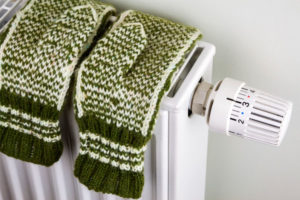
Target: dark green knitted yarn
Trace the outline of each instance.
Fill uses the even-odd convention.
[[[45,142],[31,135],[27,135],[21,132],[11,129],[7,127],[7,128],[0,127],[0,151],[7,155],[24,161],[42,165],[50,166],[59,159],[62,153],[63,147],[62,141],[51,143]]]
[[[129,171],[125,171],[107,164],[100,162],[91,158],[87,155],[79,155],[76,160],[74,173],[76,177],[78,177],[79,181],[88,187],[88,189],[98,191],[96,192],[101,192],[114,194],[124,198],[140,198],[144,183],[144,176],[143,172],[137,173]]]

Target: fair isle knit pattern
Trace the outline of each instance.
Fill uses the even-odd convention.
[[[10,156],[26,161],[48,166],[58,160],[62,152],[62,145],[58,119],[68,90],[71,77],[75,67],[80,57],[92,42],[97,30],[104,26],[108,16],[114,12],[114,8],[95,0],[29,0],[25,7],[18,13],[11,22],[8,28],[0,37],[0,141],[0,151]]]
[[[89,56],[81,65],[77,76],[74,101],[77,121],[79,125],[81,146],[79,155],[76,160],[75,169],[75,176],[90,189],[107,193],[112,193],[127,198],[140,198],[144,182],[144,154],[147,142],[151,137],[158,113],[161,100],[168,90],[174,75],[182,64],[187,53],[201,36],[200,31],[195,28],[182,25],[157,17],[137,11],[125,11],[118,20],[104,37],[99,40]]]

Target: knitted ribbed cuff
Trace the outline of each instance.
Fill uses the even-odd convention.
[[[90,189],[102,192],[115,194],[125,198],[139,198],[141,195],[144,183],[144,153],[146,149],[145,145],[148,138],[142,137],[138,134],[116,126],[112,124],[108,124],[98,118],[91,116],[85,116],[77,120],[80,131],[80,143],[81,143],[79,156],[77,157],[74,172],[75,176],[85,185]]]
[[[74,175],[80,180],[81,184],[82,183],[88,187],[88,189],[97,191],[98,192],[109,193],[117,195],[124,198],[140,198],[144,183],[144,177],[143,172],[136,172],[120,170],[118,167],[113,167],[112,165],[101,162],[92,158],[88,155],[84,155],[79,155],[76,160]]]
[[[0,151],[7,155],[21,160],[43,165],[49,166],[58,160],[61,155],[63,147],[60,132],[58,118],[59,113],[56,108],[47,106],[31,101],[25,97],[14,94],[2,89],[0,92]]]

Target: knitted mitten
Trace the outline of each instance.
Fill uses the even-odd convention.
[[[181,65],[187,52],[192,48],[200,37],[200,32],[196,29],[171,22],[167,20],[136,11],[127,11],[121,15],[119,19],[103,39],[99,40],[90,55],[82,64],[78,73],[76,84],[75,107],[76,117],[79,125],[81,146],[79,155],[76,161],[74,174],[90,189],[107,193],[112,193],[127,198],[140,198],[144,181],[143,169],[144,161],[144,153],[147,141],[150,139],[156,119],[158,115],[159,107],[162,98],[169,89],[171,80]]]
[[[105,20],[115,9],[93,0],[30,0],[24,8],[18,13],[10,24],[8,29],[1,35],[0,60],[0,151],[8,155],[22,160],[44,165],[48,166],[58,160],[62,152],[62,145],[58,119],[68,89],[71,76],[75,66],[83,52],[87,49],[87,45],[91,43],[99,27],[104,25]]]

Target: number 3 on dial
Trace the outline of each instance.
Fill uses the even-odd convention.
[[[246,107],[249,107],[249,103],[247,102],[242,102],[242,105]]]

